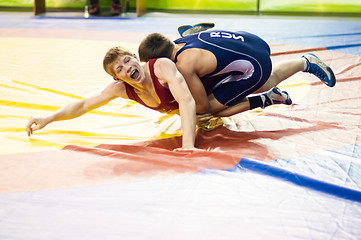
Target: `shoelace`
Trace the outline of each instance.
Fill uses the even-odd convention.
[[[325,79],[327,75],[325,73],[322,69],[321,67],[320,67],[316,64],[311,64],[310,71],[312,73],[318,77],[319,78],[323,80]]]

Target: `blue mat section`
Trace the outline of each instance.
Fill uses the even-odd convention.
[[[13,15],[0,16],[0,28],[17,28],[56,29],[68,29],[108,31],[139,32],[151,33],[154,32],[159,32],[167,34],[177,34],[177,29],[179,25],[210,21],[216,23],[216,28],[236,31],[241,30],[248,31],[257,34],[270,43],[280,43],[299,46],[304,46],[314,48],[325,47],[332,50],[346,53],[361,56],[361,20],[357,19],[345,19],[333,20],[305,17],[294,18],[288,17],[266,17],[244,16],[219,17],[213,16],[208,18],[205,16],[183,17],[180,15],[164,15],[165,17],[116,18],[94,18],[86,19],[78,18],[54,17],[12,16]]]
[[[331,183],[320,180],[288,170],[266,164],[259,161],[255,161],[248,159],[244,158],[239,162],[240,163],[228,171],[239,171],[240,169],[244,170],[245,169],[269,176],[287,181],[303,187],[318,191],[338,197],[351,200],[356,201],[361,203],[361,191],[341,186]],[[356,178],[358,180],[360,180],[358,176],[354,176],[350,176],[350,178]],[[361,182],[357,182],[358,186]]]
[[[339,186],[336,191],[333,185],[275,166],[243,158],[235,168],[224,170],[209,169],[193,174],[144,181],[120,183],[89,187],[59,190],[0,194],[0,239],[120,239],[158,239],[306,239],[358,239],[361,235],[361,209],[360,192]]]
[[[286,168],[290,171],[297,172],[304,175],[310,176],[317,179],[348,188],[357,189],[355,190],[361,191],[361,174],[360,176],[361,168],[361,144],[356,144],[340,149],[336,149],[332,151],[325,151],[312,155],[299,157],[292,159],[278,159],[271,163],[272,165],[283,168]]]

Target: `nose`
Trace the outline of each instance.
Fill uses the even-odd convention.
[[[123,66],[125,67],[126,73],[132,72],[131,71],[131,66],[127,65]]]

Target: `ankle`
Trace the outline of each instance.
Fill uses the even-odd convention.
[[[302,57],[301,60],[303,63],[303,67],[302,71],[305,71],[303,72],[307,71],[308,67],[308,60],[304,57]]]
[[[266,93],[264,93],[256,95],[249,97],[248,98],[249,103],[250,107],[250,110],[260,107],[263,108],[270,105],[271,101],[267,95],[267,91]]]

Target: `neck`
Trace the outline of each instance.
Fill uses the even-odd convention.
[[[173,49],[172,56],[171,54],[171,59],[174,63],[176,56],[177,52],[183,47],[181,45],[180,47],[177,43]]]
[[[143,92],[144,91],[148,91],[153,88],[153,84],[151,78],[149,70],[149,66],[148,63],[143,63],[141,66],[144,72],[144,78],[142,82],[139,85],[133,86],[136,90]]]

